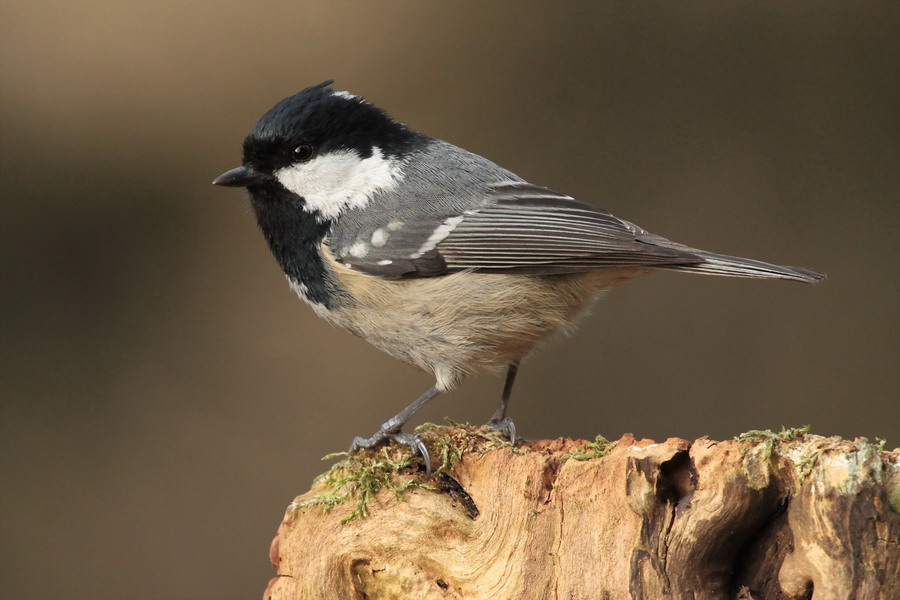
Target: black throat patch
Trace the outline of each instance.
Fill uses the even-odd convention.
[[[331,309],[337,304],[343,292],[326,266],[320,251],[320,246],[331,226],[331,222],[319,222],[314,214],[303,210],[303,199],[285,190],[275,182],[248,187],[258,224],[271,251],[285,273],[294,283],[302,284],[307,299]]]

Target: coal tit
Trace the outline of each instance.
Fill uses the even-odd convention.
[[[571,329],[603,290],[649,272],[662,269],[723,276],[782,279],[814,283],[826,278],[823,273],[706,252],[667,240],[593,206],[531,183],[478,155],[411,129],[358,95],[332,89],[330,81],[306,89],[279,102],[260,118],[243,142],[243,165],[220,175],[213,184],[247,188],[258,225],[294,291],[323,319],[360,337],[393,356],[433,374],[436,384],[368,438],[356,437],[350,449],[371,448],[388,440],[407,444],[429,462],[427,449],[418,436],[400,431],[408,419],[438,393],[450,390],[471,372],[508,370],[500,404],[487,424],[515,439],[515,427],[505,415],[519,361],[544,340]]]

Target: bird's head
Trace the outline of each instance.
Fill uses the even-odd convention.
[[[329,80],[282,100],[262,116],[244,140],[242,165],[223,174],[214,181],[215,185],[247,188],[252,195],[277,200],[280,195],[291,194],[302,199],[303,208],[321,220],[334,219],[346,210],[365,206],[375,192],[390,190],[402,177],[403,160],[426,140],[360,96],[331,89]]]

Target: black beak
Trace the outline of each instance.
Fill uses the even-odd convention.
[[[263,177],[251,168],[246,166],[240,166],[226,172],[215,179],[211,184],[216,185],[230,187],[246,187],[258,181]]]

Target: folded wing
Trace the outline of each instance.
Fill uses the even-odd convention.
[[[372,234],[371,239],[335,249],[340,260],[353,268],[375,275],[390,277],[423,277],[463,270],[473,270],[498,273],[549,274],[578,272],[604,268],[698,264],[704,260],[686,248],[659,245],[659,238],[598,208],[546,189],[523,182],[503,182],[490,187],[485,205],[453,215],[425,215],[413,222],[387,224]]]

